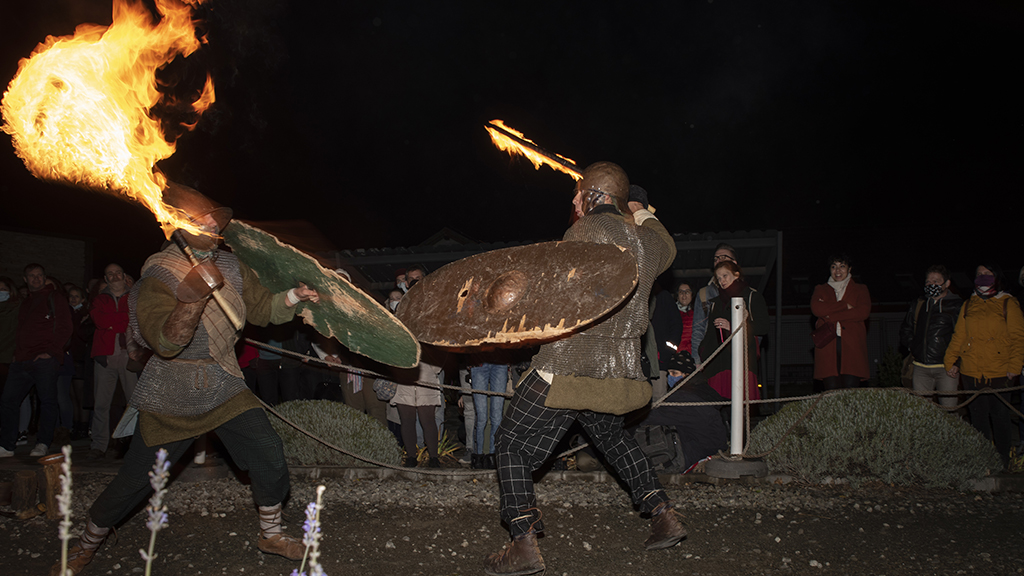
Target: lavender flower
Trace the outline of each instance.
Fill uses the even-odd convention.
[[[148,517],[146,525],[151,532],[150,542],[148,551],[142,549],[138,550],[146,563],[145,575],[149,576],[151,572],[151,565],[156,556],[154,551],[157,532],[168,524],[167,507],[162,503],[167,491],[165,488],[169,474],[171,463],[167,461],[167,451],[161,448],[158,452],[153,471],[149,473],[150,483],[154,490],[153,494],[146,509]]]
[[[65,445],[62,449],[64,460],[62,464],[62,473],[60,477],[61,493],[56,497],[59,511],[63,517],[59,525],[59,537],[62,542],[61,565],[61,574],[65,574],[67,570],[67,553],[68,543],[70,539],[72,498],[71,455],[72,450],[70,445]]]
[[[310,570],[309,576],[326,576],[318,561],[319,553],[319,541],[321,537],[321,530],[319,516],[322,509],[322,496],[326,488],[323,484],[317,487],[317,496],[316,501],[309,504],[306,509],[306,520],[303,525],[304,531],[303,543],[307,546],[306,553],[298,570],[293,570],[291,576],[308,576],[302,570],[308,557]]]

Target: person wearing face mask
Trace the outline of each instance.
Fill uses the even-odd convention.
[[[394,289],[389,293],[387,301],[385,302],[386,306],[390,312],[395,313],[402,298],[404,292],[399,289]]]
[[[811,311],[817,318],[815,329],[828,326],[827,330],[834,332],[835,337],[820,347],[815,347],[814,379],[822,381],[825,390],[860,387],[862,381],[870,377],[867,349],[866,321],[871,311],[871,299],[867,287],[854,281],[852,277],[852,268],[849,258],[843,254],[829,257],[830,276],[827,283],[816,286],[811,298]]]
[[[699,346],[701,357],[707,359],[729,336],[734,328],[731,324],[731,298],[738,297],[743,299],[746,304],[747,322],[746,334],[747,344],[748,390],[750,399],[760,399],[756,373],[758,356],[757,337],[768,333],[769,322],[766,303],[762,295],[747,284],[738,264],[730,260],[722,260],[715,266],[714,273],[720,293],[712,300],[707,319],[707,330]],[[728,348],[706,362],[703,373],[712,389],[728,400],[732,396],[731,352]]]
[[[958,380],[947,374],[944,364],[945,353],[951,339],[963,299],[949,290],[950,282],[948,269],[940,264],[927,268],[923,296],[911,305],[901,327],[900,334],[901,344],[909,350],[914,367],[912,386],[915,391],[925,393],[936,392],[956,392]],[[937,398],[941,406],[951,408],[958,403],[957,397],[950,395]]]
[[[705,405],[701,406],[660,406],[652,410],[645,420],[632,430],[634,436],[646,426],[672,426],[676,428],[685,462],[681,468],[688,472],[701,462],[727,448],[729,432],[722,414],[728,406]],[[680,390],[673,392],[668,401],[673,403],[706,402],[721,402],[726,399],[709,386],[702,374],[698,374],[688,380]],[[681,350],[663,361],[668,373],[668,385],[672,389],[696,369],[695,362],[688,350]]]
[[[1024,317],[1018,300],[1002,290],[1003,284],[1002,273],[998,267],[986,264],[978,266],[975,271],[975,292],[961,308],[954,332],[944,357],[944,365],[951,378],[961,377],[966,390],[996,389],[1014,386],[1024,364]],[[1012,433],[1010,413],[1006,404],[990,392],[977,396],[968,406],[972,425],[994,444],[1003,461],[1004,466],[1008,465]],[[1010,394],[1005,392],[1001,395],[1008,403]]]

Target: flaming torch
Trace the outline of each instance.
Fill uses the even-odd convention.
[[[168,239],[176,228],[203,234],[181,211],[161,201],[167,178],[153,168],[158,161],[170,157],[175,150],[149,112],[160,98],[154,73],[179,55],[188,56],[203,42],[195,36],[191,6],[178,0],[154,0],[161,17],[157,23],[142,1],[113,0],[113,22],[108,28],[91,24],[80,25],[73,36],[46,38],[27,59],[23,59],[2,100],[3,130],[12,136],[16,152],[36,178],[120,195],[144,204],[155,216]],[[213,84],[209,77],[193,108],[198,116],[214,102]],[[204,0],[188,0],[197,5]]]
[[[196,235],[211,235],[194,224],[184,212],[162,201],[167,180],[155,167],[156,163],[173,155],[176,144],[167,141],[158,121],[149,113],[161,98],[156,81],[156,71],[180,55],[187,57],[200,47],[202,41],[196,37],[191,8],[204,0],[154,0],[159,14],[158,22],[141,1],[114,0],[112,24],[108,27],[89,24],[80,25],[73,36],[49,37],[23,61],[2,100],[3,130],[11,135],[16,152],[36,178],[117,194],[141,203],[154,214],[166,237],[182,245],[180,229]],[[204,88],[192,105],[197,117],[215,101],[213,84],[208,75]],[[241,320],[214,290],[214,297],[237,328],[242,328]],[[198,263],[191,251],[184,251],[194,264]]]

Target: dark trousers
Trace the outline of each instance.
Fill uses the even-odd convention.
[[[500,490],[500,516],[509,526],[513,537],[543,530],[533,486],[532,473],[549,457],[568,428],[576,419],[580,422],[594,443],[627,486],[633,501],[643,513],[651,513],[657,505],[668,500],[646,457],[634,439],[623,432],[623,416],[587,411],[548,408],[544,405],[550,385],[533,370],[516,389],[507,414],[503,419],[496,436],[496,452]]]
[[[1008,407],[996,394],[984,393],[975,398],[968,406],[972,425],[987,439],[993,441],[996,449],[1003,461],[1004,467],[1008,463],[1010,448],[1012,441],[1012,429],[1011,414]],[[999,389],[1009,387],[1011,382],[1006,376],[984,380],[961,375],[965,390],[977,390],[985,388]],[[998,394],[1008,401],[1010,393],[1004,392]]]
[[[40,402],[38,431],[36,443],[48,446],[52,443],[58,416],[58,406],[57,383],[59,369],[58,360],[53,358],[30,361],[11,362],[0,402],[0,446],[12,452],[15,448],[19,432],[20,405],[34,385]]]
[[[260,506],[271,506],[282,502],[290,490],[290,479],[283,452],[283,443],[272,427],[263,409],[255,408],[243,413],[216,428],[217,435],[227,449],[235,463],[243,470],[248,471],[255,502]],[[175,463],[193,443],[194,438],[151,447],[147,446],[142,438],[140,426],[137,426],[128,451],[118,474],[92,505],[88,515],[98,527],[111,527],[125,519],[127,515],[153,492],[148,476],[156,460],[158,450],[162,448],[168,451],[168,462]]]

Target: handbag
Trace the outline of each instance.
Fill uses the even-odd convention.
[[[379,400],[387,402],[393,399],[397,392],[397,384],[393,382],[381,379],[378,379],[373,382],[372,388],[376,394]]]
[[[836,338],[836,327],[835,323],[825,322],[822,325],[814,329],[811,334],[815,347],[819,349],[823,348]]]

